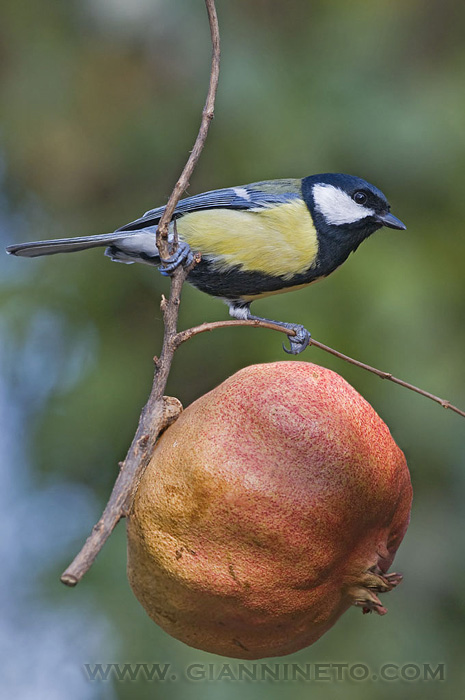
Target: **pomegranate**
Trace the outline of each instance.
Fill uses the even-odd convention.
[[[378,414],[341,376],[327,369],[307,362],[279,362],[246,367],[192,404],[161,437],[137,491],[132,512],[128,520],[128,575],[133,591],[152,619],[171,635],[196,648],[228,656],[249,659],[288,654],[316,642],[352,604],[383,615],[386,611],[377,595],[395,588],[402,576],[387,572],[408,526],[412,494],[406,459]]]

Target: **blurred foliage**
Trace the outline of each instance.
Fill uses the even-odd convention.
[[[307,290],[275,297],[256,304],[261,315],[304,323],[318,339],[464,406],[465,289],[464,182],[465,176],[464,5],[456,0],[396,2],[238,0],[218,3],[223,49],[216,117],[189,191],[195,192],[262,179],[335,171],[355,173],[375,183],[388,195],[394,213],[408,224],[407,233],[385,230],[375,235],[330,279]],[[1,146],[5,163],[4,190],[10,225],[0,232],[5,242],[110,231],[166,199],[193,144],[208,82],[210,43],[203,2],[188,0],[4,0],[0,37]],[[33,261],[2,259],[0,295],[8,349],[6,370],[26,413],[28,444],[38,482],[86,483],[104,505],[151,385],[153,355],[160,349],[162,329],[158,304],[169,283],[150,267],[113,265],[97,251]],[[285,661],[365,663],[376,669],[383,663],[446,663],[446,683],[317,683],[319,697],[436,698],[460,692],[465,680],[461,653],[464,643],[465,449],[464,420],[419,397],[312,349],[303,358],[336,369],[373,404],[408,457],[416,496],[410,529],[395,564],[406,576],[405,584],[388,598],[389,615],[382,619],[351,610],[320,642]],[[150,621],[132,595],[125,578],[124,529],[122,524],[76,592],[61,591],[58,576],[81,542],[41,575],[39,595],[85,605],[84,590],[92,590],[96,604],[107,614],[119,646],[118,661],[168,661],[177,666],[222,661],[173,641]],[[198,336],[177,352],[168,391],[187,404],[245,364],[285,359],[279,337],[265,330],[237,329]],[[236,696],[235,683],[141,683],[114,684],[116,698]],[[180,327],[227,317],[227,308],[220,303],[186,286],[180,313]],[[241,693],[253,699],[265,691],[271,698],[285,690],[297,700],[313,689],[304,684],[240,684]],[[45,385],[45,403],[33,393],[39,376]],[[103,648],[101,658],[82,662],[111,661]]]

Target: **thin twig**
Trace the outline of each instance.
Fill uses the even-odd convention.
[[[179,401],[163,396],[176,346],[174,340],[176,336],[179,306],[182,287],[189,271],[179,266],[172,277],[169,299],[162,298],[161,306],[164,323],[164,337],[160,359],[155,359],[155,372],[151,393],[140,417],[137,430],[124,462],[120,464],[120,471],[105,510],[81,550],[60,578],[67,586],[75,586],[89,569],[119,520],[130,512],[133,498],[141,477],[151,457],[155,443],[161,431],[175,419],[181,409]],[[161,258],[167,258],[170,253],[168,242],[169,225],[180,197],[188,186],[190,178],[202,151],[214,113],[214,107],[219,75],[220,53],[220,40],[217,14],[214,0],[205,0],[210,27],[212,46],[212,56],[209,87],[198,134],[192,151],[169,199],[159,223],[157,233],[157,245]]]
[[[157,228],[157,246],[162,258],[167,258],[169,254],[168,245],[168,238],[169,226],[179,200],[189,185],[189,180],[198,161],[204,146],[210,125],[214,115],[214,107],[219,77],[220,59],[220,41],[219,28],[216,9],[214,0],[205,0],[209,20],[212,46],[212,58],[209,88],[205,104],[203,109],[201,122],[198,134],[193,148],[180,177],[177,182],[171,194]]]
[[[378,369],[346,355],[312,338],[311,337],[310,344],[347,362],[361,368],[374,374],[406,388],[434,401],[443,407],[465,417],[465,412],[448,401],[437,396],[401,379],[397,378],[390,373]],[[257,320],[235,320],[233,321],[225,321],[205,323],[193,328],[178,332],[174,340],[177,347],[195,335],[221,328],[233,326],[248,326],[264,328],[284,333],[290,336],[295,336],[295,331],[287,329],[282,326],[269,322],[265,322]]]
[[[465,412],[454,405],[447,400],[441,398],[414,385],[403,380],[395,377],[391,373],[383,371],[350,357],[318,341],[311,339],[310,344],[341,359],[376,375],[383,379],[386,379],[392,382],[430,399],[439,404],[444,408],[449,409],[465,418]]]

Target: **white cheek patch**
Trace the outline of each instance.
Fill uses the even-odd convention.
[[[356,203],[346,192],[330,184],[315,184],[312,191],[316,210],[322,214],[327,223],[334,225],[341,225],[354,223],[368,216],[372,216],[376,213],[372,209]]]

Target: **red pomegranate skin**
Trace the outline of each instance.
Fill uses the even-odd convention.
[[[314,643],[352,604],[383,615],[386,611],[376,594],[391,590],[403,577],[387,573],[408,526],[412,495],[409,473],[404,456],[384,423],[368,402],[338,374],[315,364],[294,361],[248,366],[190,405],[160,439],[138,489],[128,524],[128,575],[133,591],[152,619],[174,637],[194,647],[230,657],[252,659],[289,654]]]

